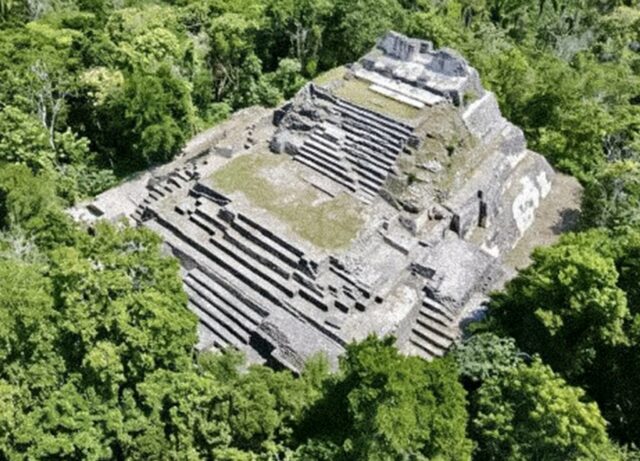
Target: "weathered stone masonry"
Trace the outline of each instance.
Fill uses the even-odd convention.
[[[396,334],[401,350],[428,358],[443,354],[460,333],[459,323],[470,305],[501,278],[502,256],[512,250],[533,222],[535,212],[551,189],[554,173],[542,156],[527,150],[523,133],[501,116],[495,96],[482,88],[477,72],[451,50],[434,50],[432,44],[389,32],[372,51],[327,84],[307,84],[293,100],[273,112],[261,108],[243,112],[187,147],[183,158],[99,196],[91,204],[71,210],[81,220],[128,218],[161,234],[168,250],[179,259],[190,308],[200,317],[198,349],[234,347],[247,353],[250,360],[299,370],[307,357],[322,351],[334,362],[347,343],[370,334]],[[290,156],[282,168],[311,185],[323,200],[347,196],[357,205],[363,224],[347,246],[337,249],[321,248],[297,234],[288,222],[257,206],[240,192],[227,193],[216,186],[210,175],[238,157],[252,154]]]

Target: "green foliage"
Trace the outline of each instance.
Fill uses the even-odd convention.
[[[322,458],[341,453],[333,459],[401,460],[407,458],[461,460],[470,458],[471,445],[465,436],[466,417],[464,392],[457,380],[457,373],[453,361],[439,360],[428,363],[419,358],[402,356],[393,346],[394,338],[379,339],[369,338],[361,343],[351,345],[341,362],[341,376],[330,386],[326,399],[315,409],[307,423],[320,437],[311,436],[300,452]],[[332,421],[331,425],[323,424],[327,421]]]
[[[490,333],[482,333],[473,336],[467,340],[456,345],[450,353],[457,363],[461,376],[475,384],[481,383],[492,377],[501,376],[523,362],[523,357],[519,352],[512,338],[502,338]]]
[[[508,283],[504,292],[493,295],[489,308],[489,321],[499,330],[514,337],[520,348],[528,352],[536,352],[556,370],[571,376],[578,375],[594,362],[599,348],[626,343],[627,339],[623,326],[629,315],[625,293],[618,285],[619,275],[613,258],[597,253],[591,245],[585,244],[584,240],[602,241],[603,235],[596,233],[583,237],[566,236],[562,242],[554,247],[539,249],[534,252],[532,266],[522,271],[517,278]]]
[[[583,211],[582,219],[584,227],[600,227],[613,229],[626,226],[640,228],[640,166],[636,161],[627,160],[607,164],[586,183],[583,197],[582,206]]]
[[[537,459],[565,461],[574,460],[619,460],[607,437],[605,423],[595,403],[586,403],[584,390],[570,386],[549,368],[537,360],[530,365],[522,364],[484,382],[475,396],[475,414],[472,420],[471,431],[474,439],[478,444],[475,460],[528,460]]]

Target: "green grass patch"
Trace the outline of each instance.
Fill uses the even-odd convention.
[[[313,79],[313,83],[320,86],[325,85],[333,81],[339,80],[343,79],[346,72],[346,67],[342,66],[334,68],[320,74]]]
[[[341,194],[332,198],[325,196],[298,176],[296,166],[289,156],[264,153],[239,156],[214,173],[211,177],[214,186],[226,193],[241,192],[254,205],[267,211],[286,225],[296,234],[319,248],[333,250],[345,247],[355,238],[363,223],[360,211],[360,206],[356,199],[346,194]]]
[[[386,114],[393,117],[408,119],[416,118],[420,114],[420,110],[408,105],[374,92],[369,89],[370,84],[364,81],[355,79],[346,80],[342,86],[333,91],[335,95],[371,110]]]

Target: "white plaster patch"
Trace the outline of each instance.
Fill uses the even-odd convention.
[[[541,197],[540,191],[529,177],[525,177],[520,180],[522,186],[522,190],[514,200],[512,207],[513,216],[516,222],[516,225],[521,235],[533,224],[535,217],[535,210],[539,205]]]
[[[536,178],[536,180],[540,189],[542,198],[544,198],[548,195],[551,190],[552,185],[551,182],[547,177],[547,175],[545,171],[541,171]]]
[[[494,245],[490,246],[485,243],[484,242],[481,246],[481,250],[493,257],[498,258],[500,255],[500,248],[496,245]]]

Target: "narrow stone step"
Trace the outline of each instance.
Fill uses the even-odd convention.
[[[223,222],[215,216],[216,210],[212,209],[213,204],[210,205],[206,202],[196,209],[195,213],[202,217],[206,221],[211,222],[214,226],[232,239],[241,242],[241,244],[248,247],[251,251],[260,255],[261,257],[270,258],[273,264],[279,267],[283,265],[287,266],[292,269],[297,269],[299,264],[290,257],[286,255],[280,250],[271,245],[262,238],[259,232],[249,230],[237,219],[230,223]],[[291,273],[286,268],[282,267],[281,273]]]
[[[294,291],[290,288],[288,283],[282,283],[278,281],[272,276],[265,272],[265,270],[257,266],[245,258],[236,248],[223,238],[219,238],[213,237],[208,241],[214,246],[216,255],[221,259],[226,259],[228,264],[232,264],[234,268],[238,270],[243,266],[254,278],[254,282],[257,282],[256,276],[268,284],[268,289],[272,292],[276,289],[291,299],[294,295]]]
[[[354,169],[359,175],[363,176],[373,183],[377,184],[381,187],[389,174],[386,172],[381,172],[378,170],[373,168],[369,165],[363,163],[361,164],[354,164]]]
[[[185,282],[185,290],[191,300],[196,302],[201,301],[208,303],[204,307],[209,315],[213,317],[239,340],[246,345],[249,341],[249,338],[252,332],[255,331],[255,325],[251,323],[245,318],[235,313],[232,308],[219,298],[192,279],[186,277]]]
[[[409,340],[410,343],[415,346],[419,350],[424,358],[429,359],[440,356],[444,353],[440,349],[435,347],[431,344],[427,342],[416,336],[412,336]]]
[[[334,148],[329,147],[324,144],[319,142],[310,137],[305,138],[305,144],[322,153],[329,159],[338,164],[340,164],[342,160],[338,153],[342,150],[336,147]]]
[[[381,187],[381,183],[374,183],[367,178],[359,175],[358,180],[358,184],[363,187],[360,189],[370,193],[375,196],[379,191]]]
[[[432,299],[428,296],[423,297],[423,306],[429,309],[433,310],[447,318],[452,322],[456,319],[450,309],[438,302]]]
[[[243,292],[248,293],[255,291],[254,295],[260,295],[265,310],[271,304],[282,306],[281,298],[275,294],[272,286],[263,281],[250,271],[237,263],[226,255],[208,248],[199,242],[206,242],[207,238],[199,237],[188,227],[196,225],[186,222],[179,228],[169,222],[160,215],[155,220],[150,222],[146,225],[159,233],[165,238],[165,242],[171,247],[195,259],[204,260],[202,265],[213,270],[226,280],[234,280],[233,284],[244,286]]]
[[[300,148],[298,154],[299,155],[303,153],[309,156],[313,159],[319,159],[323,163],[330,165],[331,168],[333,168],[335,173],[340,175],[344,175],[346,176],[345,180],[350,178],[344,172],[345,166],[340,160],[333,156],[331,156],[319,150],[312,144],[306,141]]]
[[[314,132],[309,136],[309,140],[310,138],[318,143],[323,145],[328,149],[335,151],[339,151],[341,149],[340,148],[336,143],[331,140],[326,138],[323,134],[318,132]]]
[[[211,330],[227,341],[227,343],[239,348],[249,343],[249,335],[238,327],[234,326],[234,322],[212,302],[206,299],[199,293],[186,284],[185,291],[189,297],[190,303],[197,308],[196,313],[201,321],[211,328]]]
[[[269,239],[278,245],[282,248],[299,258],[304,257],[304,252],[290,243],[279,237],[272,232],[262,226],[256,222],[252,220],[243,214],[239,213],[237,215],[237,219],[251,227],[256,230]]]
[[[414,326],[414,330],[419,331],[426,336],[430,337],[433,342],[446,349],[452,344],[455,338],[453,336],[451,332],[447,332],[444,328],[439,328],[432,323],[427,321],[420,317],[418,317]]]
[[[411,127],[399,121],[386,116],[383,114],[360,107],[342,99],[338,99],[336,105],[354,116],[358,116],[371,121],[371,123],[378,123],[407,137],[411,135],[413,131]]]
[[[372,151],[377,153],[382,157],[387,158],[389,162],[394,162],[398,155],[401,149],[394,146],[387,145],[379,139],[373,138],[366,133],[359,129],[354,127],[344,127],[348,134],[346,139],[358,145],[363,146]]]
[[[348,182],[351,180],[351,177],[345,173],[345,165],[337,162],[333,159],[328,158],[323,154],[314,150],[306,143],[301,146],[296,155],[296,157],[300,156],[308,158],[309,160],[330,171],[337,176]]]
[[[341,110],[345,124],[349,124],[357,126],[395,146],[400,146],[406,142],[407,136],[399,133],[395,127],[390,127],[385,124],[374,121],[366,117],[359,116],[347,111],[347,112]]]
[[[231,346],[235,347],[243,343],[229,333],[227,329],[222,326],[216,319],[211,316],[204,310],[197,303],[190,299],[189,304],[190,309],[197,315],[200,323],[204,325],[214,338],[215,345],[219,348],[223,348]]]
[[[351,184],[327,170],[319,166],[312,161],[307,158],[303,157],[299,154],[294,157],[294,160],[312,169],[325,176],[348,189],[353,192],[357,189]]]
[[[213,331],[205,324],[199,320],[197,325],[198,339],[198,343],[196,344],[196,348],[199,352],[213,348],[221,349],[227,346],[227,344],[224,339],[219,336]],[[197,307],[190,304],[189,307],[195,314],[197,311]]]
[[[198,269],[194,269],[188,274],[187,278],[202,286],[222,300],[238,314],[247,320],[251,332],[262,321],[266,313],[257,312],[252,305],[247,303],[243,298],[219,281],[213,279]]]
[[[344,148],[351,163],[366,162],[371,165],[373,165],[380,170],[386,172],[390,170],[394,163],[388,157],[380,157],[377,155],[372,155],[372,152],[362,146],[355,145],[351,145]]]
[[[453,321],[448,318],[437,311],[429,308],[424,307],[419,311],[419,315],[420,315],[440,325],[444,328],[451,328]]]
[[[401,150],[405,143],[403,140],[399,140],[391,136],[385,132],[357,120],[349,119],[344,122],[343,129],[346,131],[351,130],[353,131],[358,130],[357,134],[358,134],[363,138],[368,139],[376,143],[378,143],[385,148],[392,151]]]

